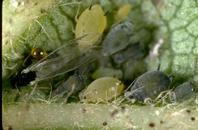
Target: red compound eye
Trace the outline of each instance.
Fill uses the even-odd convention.
[[[47,55],[46,51],[40,48],[32,48],[31,53],[31,55],[34,59],[39,60],[43,58]]]

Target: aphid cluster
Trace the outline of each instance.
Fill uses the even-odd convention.
[[[95,4],[86,9],[81,13],[76,22],[75,32],[75,40],[67,46],[62,46],[49,54],[44,50],[40,48],[32,48],[29,55],[25,60],[25,67],[15,76],[11,80],[12,85],[18,87],[28,85],[31,81],[35,80],[36,83],[43,81],[49,81],[52,85],[52,98],[67,98],[73,95],[79,94],[79,97],[81,101],[96,103],[99,102],[108,102],[123,94],[125,98],[129,100],[134,99],[139,102],[143,103],[148,100],[154,100],[162,93],[171,89],[172,78],[159,70],[146,72],[146,66],[144,59],[149,52],[145,50],[148,46],[139,42],[133,42],[131,39],[135,32],[134,25],[132,21],[126,18],[131,8],[131,5],[126,5],[120,8],[116,16],[117,22],[112,25],[108,31],[107,26],[107,17],[101,6],[97,4]],[[172,90],[170,96],[172,101],[180,101],[185,97],[187,100],[194,92],[194,86],[189,81]],[[128,84],[130,81],[132,83],[125,92],[124,91],[126,88],[124,84]],[[56,55],[61,50],[65,50],[65,53],[61,55]],[[35,64],[31,62],[36,61]],[[76,72],[84,71],[80,73]]]

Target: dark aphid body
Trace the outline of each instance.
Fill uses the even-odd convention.
[[[170,97],[172,102],[178,102],[182,101],[186,99],[188,99],[193,96],[195,92],[193,84],[190,82],[186,82],[182,84],[178,86],[177,86],[171,94]]]
[[[64,82],[55,89],[52,94],[53,97],[60,97],[64,96],[64,95],[69,97],[70,96],[77,93],[78,91],[82,90],[85,86],[85,82],[83,76],[84,75],[79,75],[75,74],[71,76]]]
[[[154,99],[162,92],[169,89],[169,86],[171,82],[171,79],[166,75],[163,72],[159,71],[149,71],[138,77],[135,81],[130,91],[125,93],[125,97],[129,99],[136,99],[137,101],[144,102],[146,98]]]
[[[137,60],[142,59],[145,55],[145,50],[143,45],[139,43],[135,43],[137,44],[132,44],[128,46],[123,50],[117,53],[116,53],[113,55],[112,56],[113,61],[117,64],[122,64],[124,62],[129,60],[130,59]]]
[[[127,47],[130,42],[130,37],[133,33],[133,24],[129,21],[125,21],[123,22],[113,26],[112,28],[105,38],[102,44],[104,45],[102,45],[103,47],[103,51],[104,55],[110,55],[114,54],[119,51]]]
[[[36,76],[36,73],[33,71],[31,71],[27,73],[22,73],[20,72],[16,74],[18,75],[12,76],[10,81],[12,86],[14,87],[12,88],[18,88],[19,87],[28,85],[31,81],[35,80]]]
[[[45,50],[40,48],[32,48],[31,53],[31,57],[37,60],[40,60],[46,56],[47,56],[47,54]]]

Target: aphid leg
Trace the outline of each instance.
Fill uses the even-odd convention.
[[[156,104],[160,103],[165,104],[167,103],[166,99],[170,97],[170,96],[172,89],[168,90],[162,92],[156,97],[154,101],[156,102]]]
[[[173,74],[170,74],[168,77],[170,79],[171,83],[175,77]]]
[[[67,95],[65,98],[65,100],[61,103],[63,104],[67,103],[68,99],[73,93],[75,89],[76,86],[74,85],[70,86],[72,87],[72,89]]]
[[[37,83],[36,83],[33,88],[30,94],[29,95],[30,98],[34,93],[37,87]]]
[[[152,99],[150,98],[145,98],[144,101],[144,103],[150,105],[154,105],[154,103]]]
[[[170,92],[168,96],[169,96],[170,103],[171,102],[173,103],[176,102],[176,96],[175,92]]]
[[[50,82],[50,91],[48,99],[49,101],[52,97],[52,86]]]

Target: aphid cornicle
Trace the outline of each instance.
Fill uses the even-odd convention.
[[[168,90],[171,82],[171,78],[167,76],[167,75],[160,71],[150,71],[143,74],[137,78],[129,91],[125,93],[125,97],[128,99],[134,99],[138,101],[143,102],[148,98],[153,100],[162,92]]]

